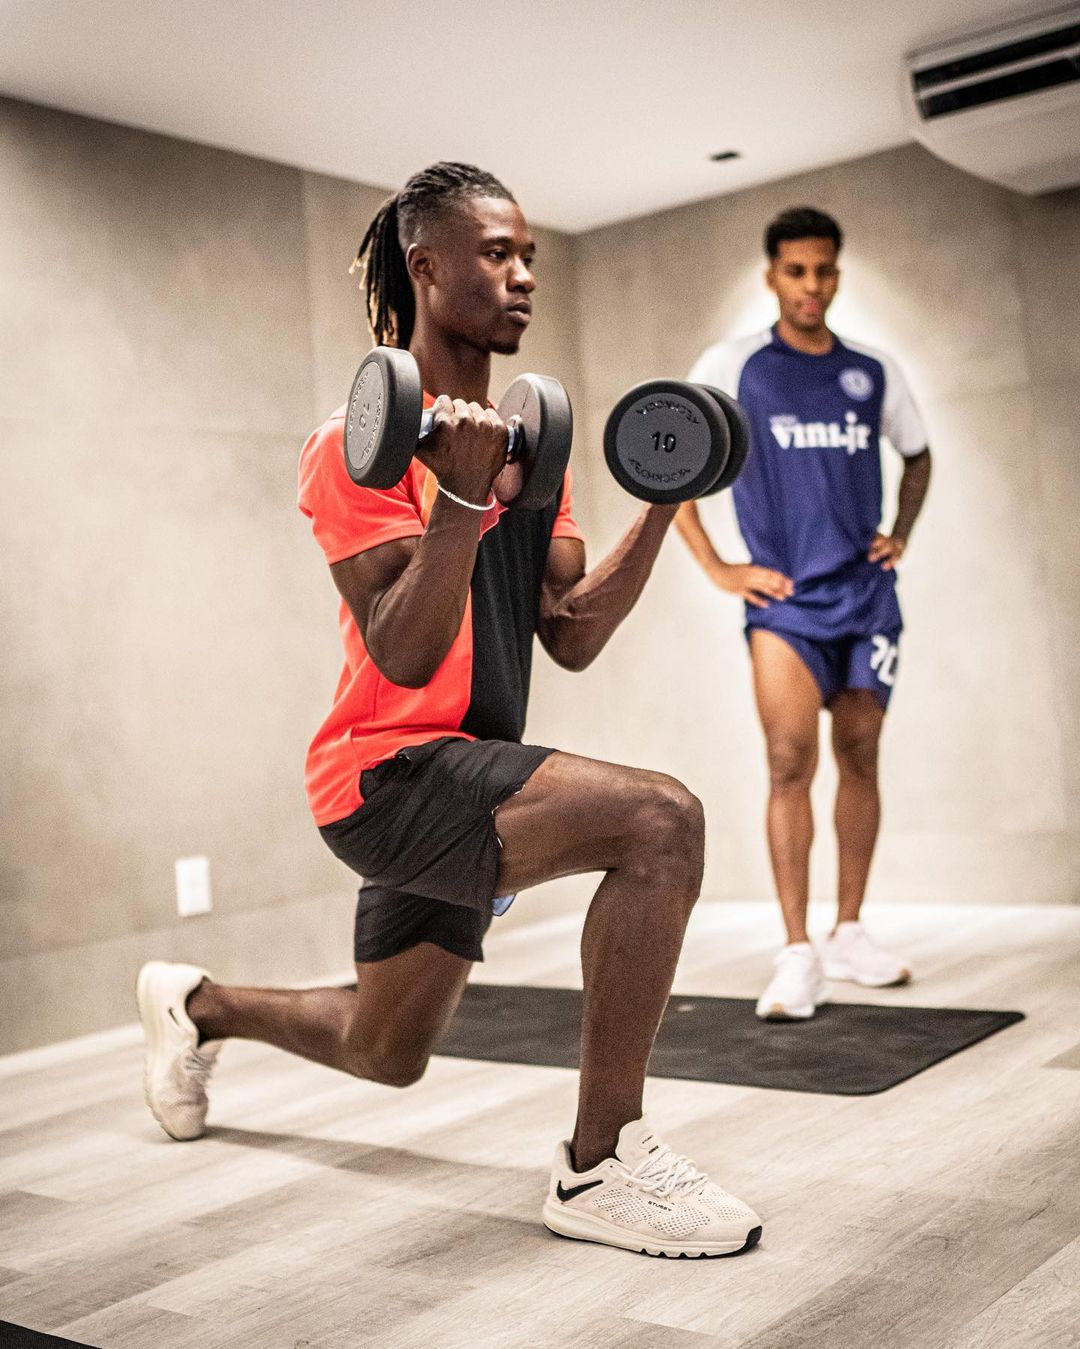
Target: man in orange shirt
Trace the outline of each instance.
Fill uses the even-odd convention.
[[[703,873],[704,823],[700,802],[673,778],[522,744],[534,633],[559,666],[580,671],[593,660],[639,598],[676,507],[647,505],[610,555],[587,573],[582,535],[573,520],[570,472],[553,504],[540,511],[506,511],[491,490],[506,461],[508,431],[488,402],[491,353],[514,354],[530,320],[534,243],[514,198],[497,179],[468,165],[441,163],[417,174],[380,210],[360,246],[374,340],[410,350],[426,390],[437,391],[434,425],[398,486],[382,492],[354,485],[343,462],[343,408],[311,436],[301,454],[299,502],[327,559],[338,591],[345,662],[332,709],[309,750],[306,781],[313,815],[331,850],[363,877],[356,922],[357,987],[286,991],[222,987],[196,967],[153,962],[140,972],[139,1002],[148,1042],[146,1091],[153,1114],[172,1137],[195,1138],[205,1129],[207,1080],[223,1038],[257,1039],[358,1076],[396,1086],[417,1082],[461,995],[487,927],[519,891],[559,876],[603,871],[581,939],[584,993],[579,1103],[574,1135],[558,1147],[543,1217],[560,1234],[656,1254],[722,1255],[747,1249],[761,1236],[758,1216],[660,1141],[641,1112],[645,1071]]]

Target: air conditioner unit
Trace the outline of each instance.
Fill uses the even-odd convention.
[[[920,53],[908,59],[904,86],[910,129],[915,138],[937,156],[970,173],[1030,196],[1080,183],[1080,5]]]

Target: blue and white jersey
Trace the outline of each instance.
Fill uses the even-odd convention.
[[[881,438],[904,456],[914,456],[928,447],[925,429],[906,382],[894,361],[883,353],[836,338],[829,354],[813,355],[794,350],[771,329],[754,336],[709,347],[694,365],[689,379],[719,387],[739,399],[751,422],[751,453],[733,492],[738,525],[754,563],[789,575],[796,587],[792,600],[770,603],[769,609],[748,608],[747,621],[823,638],[900,626],[894,574],[866,560],[882,512]]]

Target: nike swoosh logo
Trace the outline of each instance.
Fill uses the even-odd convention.
[[[557,1196],[561,1201],[565,1202],[597,1186],[603,1184],[603,1180],[598,1180],[566,1189],[562,1186],[561,1181],[557,1183]]]

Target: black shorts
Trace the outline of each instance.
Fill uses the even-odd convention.
[[[522,788],[552,749],[509,742],[446,737],[400,750],[396,756],[362,773],[363,805],[349,817],[319,828],[322,836],[336,856],[363,878],[356,914],[354,949],[357,963],[377,962],[426,941],[470,961],[482,961],[482,939],[493,917],[500,848],[492,812]]]

